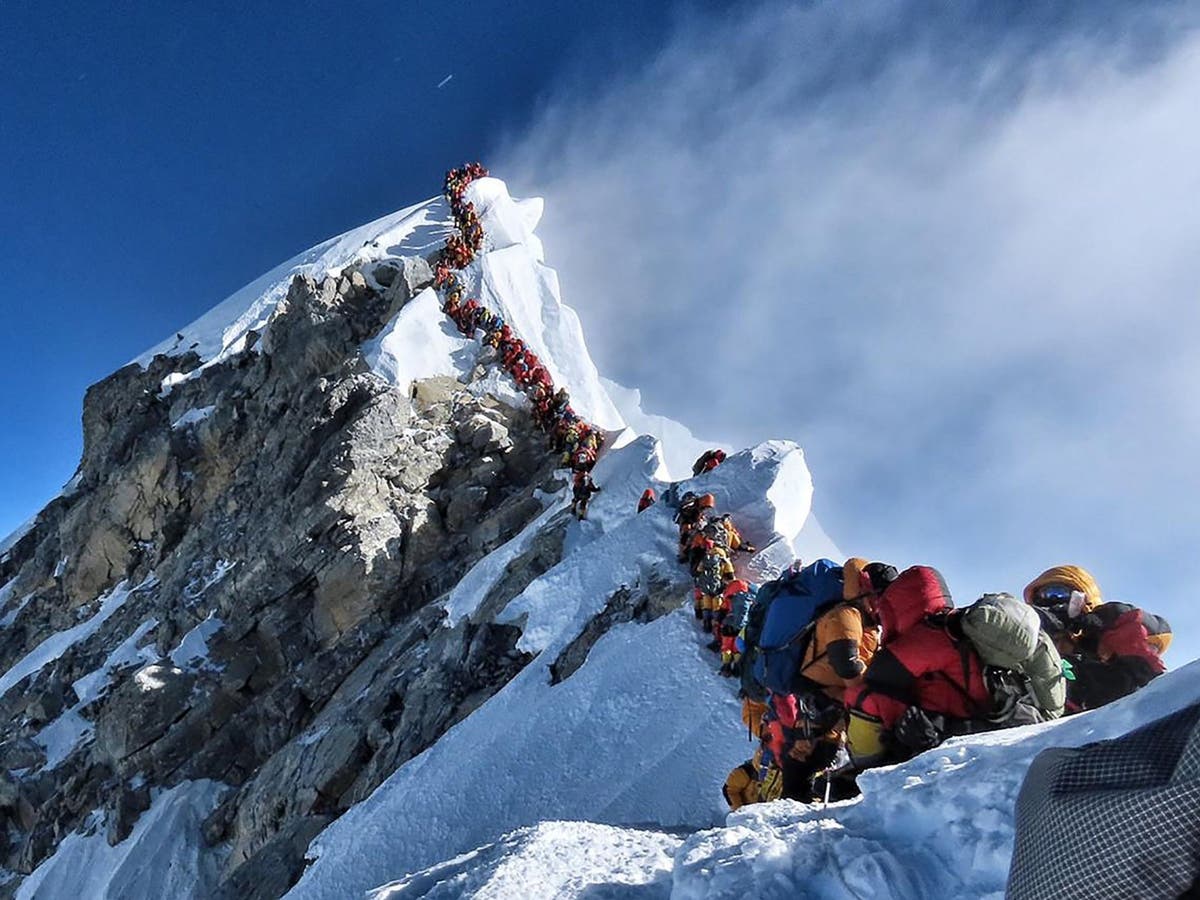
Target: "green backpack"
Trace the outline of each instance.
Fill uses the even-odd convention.
[[[1051,638],[1041,629],[1039,617],[1034,609],[1007,593],[987,594],[963,611],[961,621],[962,629],[984,664],[984,676],[993,700],[992,721],[998,724],[1025,724],[1050,720],[1062,716],[1066,698],[1066,681],[1061,658]]]

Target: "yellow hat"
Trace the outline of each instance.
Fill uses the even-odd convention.
[[[1024,597],[1026,604],[1031,604],[1039,588],[1054,584],[1064,585],[1074,591],[1080,591],[1084,596],[1083,612],[1090,612],[1102,603],[1099,586],[1091,574],[1081,567],[1070,565],[1054,566],[1045,571],[1024,588]]]

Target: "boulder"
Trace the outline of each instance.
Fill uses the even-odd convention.
[[[185,715],[190,707],[192,688],[196,679],[195,675],[170,665],[152,664],[139,670],[112,693],[102,709],[96,724],[96,747],[101,757],[115,764],[162,737],[173,724]]]
[[[17,736],[0,743],[0,768],[11,770],[16,769],[27,769],[42,765],[46,759],[46,754],[42,747],[30,738]]]

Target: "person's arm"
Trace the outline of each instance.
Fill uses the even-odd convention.
[[[830,666],[838,677],[848,681],[858,678],[866,671],[867,665],[860,655],[863,634],[861,613],[850,607],[844,607],[833,611],[830,615],[831,638],[826,645],[826,653]]]

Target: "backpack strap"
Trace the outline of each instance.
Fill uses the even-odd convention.
[[[963,698],[973,715],[987,718],[991,712],[981,707],[980,703],[973,698],[966,687],[970,680],[970,650],[965,640],[957,641],[963,675],[963,680],[961,684],[952,678],[945,671],[939,671],[935,673],[955,689]]]

